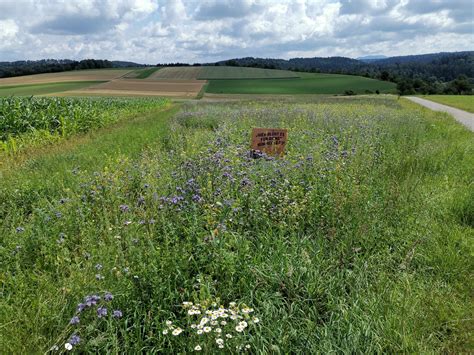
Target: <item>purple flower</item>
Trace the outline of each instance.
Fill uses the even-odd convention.
[[[241,184],[242,187],[250,185],[250,181],[249,179],[245,177],[245,178],[242,179]]]
[[[107,314],[107,308],[103,307],[99,307],[97,310],[98,319],[99,318],[101,318],[106,316]]]
[[[120,204],[119,208],[123,213],[124,211],[124,213],[129,211],[130,210],[128,205],[123,205],[125,204],[121,205]]]
[[[202,199],[200,195],[196,194],[195,193],[192,197],[192,200],[195,202],[200,202]]]
[[[77,312],[81,312],[86,308],[86,304],[80,303],[79,303],[77,307]]]
[[[113,317],[116,318],[121,318],[123,315],[121,311],[119,310],[114,310],[113,313]]]
[[[95,266],[96,270],[100,270],[104,267],[100,264],[96,264]]]
[[[22,227],[16,227],[16,231],[17,233],[21,233],[25,231],[26,230]]]
[[[69,340],[69,342],[71,345],[75,345],[79,344],[80,340],[81,340],[79,336],[75,334],[73,334]]]
[[[74,325],[78,324],[80,321],[80,320],[78,316],[74,316],[70,321],[69,324]]]
[[[107,301],[111,301],[113,299],[113,295],[109,292],[106,292],[104,296],[104,300]]]
[[[97,302],[101,299],[100,296],[94,295],[90,295],[92,296],[86,296],[85,299],[85,303],[87,307],[90,307],[97,304]]]

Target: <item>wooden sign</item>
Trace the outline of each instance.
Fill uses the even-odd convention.
[[[287,129],[258,128],[252,128],[251,149],[255,151],[259,151],[263,152],[268,155],[279,156],[283,155],[287,141]]]

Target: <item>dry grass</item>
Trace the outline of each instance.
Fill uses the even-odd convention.
[[[88,70],[72,71],[56,73],[51,73],[31,75],[0,79],[0,86],[20,85],[63,82],[78,81],[106,81],[121,77],[131,71],[128,69],[99,69],[97,70]]]

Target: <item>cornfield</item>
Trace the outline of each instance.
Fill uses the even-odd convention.
[[[139,114],[165,105],[168,101],[164,99],[135,99],[113,98],[88,99],[82,98],[55,98],[25,97],[0,98],[0,150],[13,151],[17,149],[18,144],[26,140],[31,141],[37,139],[65,137],[79,133],[83,133],[96,128],[102,127],[116,121],[125,116]]]

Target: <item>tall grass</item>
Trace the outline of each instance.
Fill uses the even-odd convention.
[[[0,303],[1,342],[6,352],[38,352],[71,344],[76,352],[191,352],[198,344],[207,352],[219,351],[215,324],[209,334],[197,335],[196,320],[181,307],[183,302],[227,308],[234,301],[240,310],[250,307],[261,322],[251,323],[235,339],[224,338],[224,352],[238,352],[240,346],[250,345],[250,351],[264,353],[397,352],[469,351],[469,328],[472,323],[472,218],[472,189],[474,158],[472,134],[444,116],[391,100],[359,100],[307,103],[260,103],[190,104],[171,120],[154,145],[145,147],[139,156],[111,155],[101,169],[79,164],[68,172],[67,186],[58,178],[56,190],[38,191],[33,203],[26,200],[28,170],[2,189],[0,239],[2,296]],[[248,157],[249,131],[254,126],[288,127],[289,143],[284,159]],[[166,334],[168,321],[184,330],[178,335]],[[69,324],[74,315],[80,318],[79,324]]]

